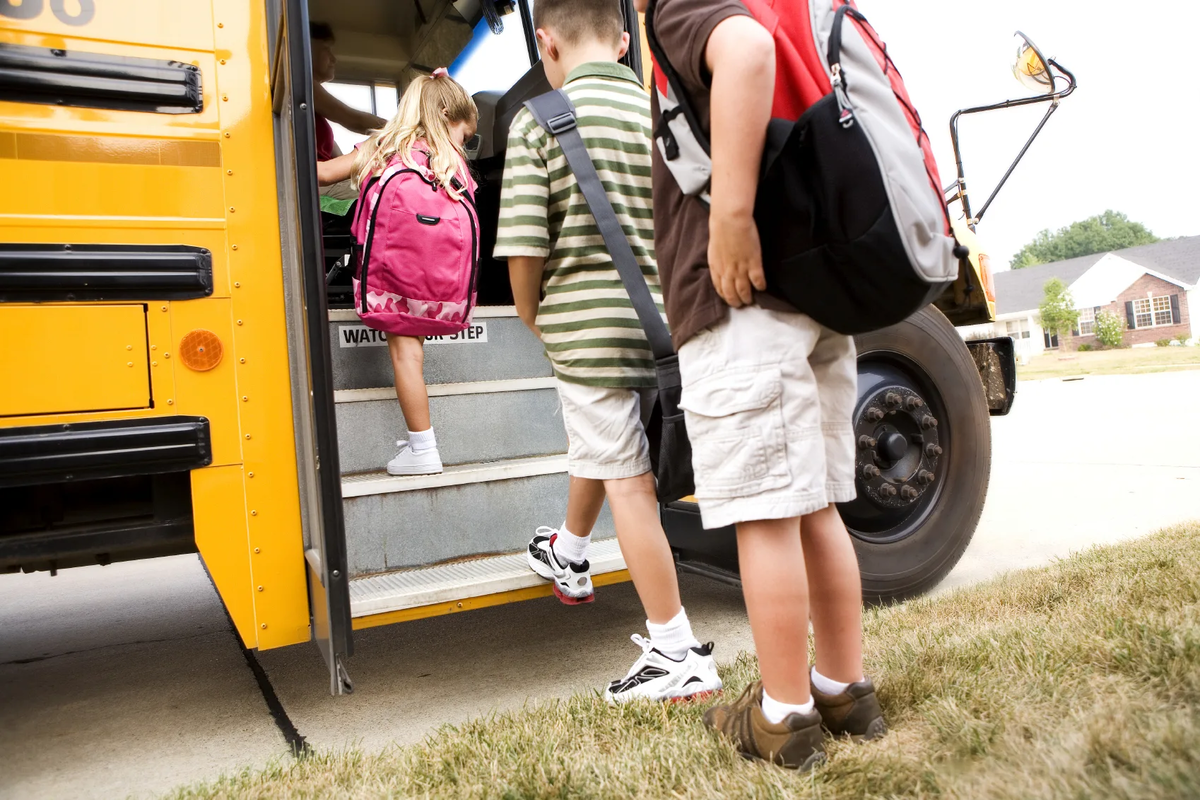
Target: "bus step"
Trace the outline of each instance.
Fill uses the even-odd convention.
[[[343,477],[342,488],[349,575],[353,577],[426,566],[485,553],[515,552],[524,546],[539,526],[560,524],[564,517],[569,484],[566,455],[561,455],[446,467],[441,475],[394,477],[380,472]],[[614,533],[611,516],[605,508],[593,532],[597,538],[606,538]]]
[[[463,600],[550,586],[547,582],[532,572],[527,563],[525,551],[460,561],[421,568],[405,570],[353,579],[350,584],[352,618],[359,618],[412,609],[426,609],[428,613],[413,616],[430,616],[460,610]],[[595,541],[590,547],[589,556],[593,576],[621,572],[626,568],[616,538]],[[448,608],[432,608],[443,604],[451,604]]]
[[[454,465],[556,454],[566,451],[567,443],[553,376],[505,380],[429,385],[432,424],[437,433],[439,451],[444,465]],[[343,475],[377,470],[396,454],[395,441],[405,437],[406,427],[393,388],[335,390],[340,469]],[[507,421],[519,421],[519,426],[501,423]]]
[[[525,378],[550,377],[552,371],[541,344],[516,315],[513,307],[481,307],[474,316],[473,337],[426,343],[424,373],[427,385]],[[371,388],[392,385],[393,375],[387,346],[383,337],[365,328],[352,310],[334,310],[328,311],[334,384],[336,390]]]

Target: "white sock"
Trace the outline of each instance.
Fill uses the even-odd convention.
[[[565,523],[559,530],[553,546],[554,553],[560,562],[566,562],[580,564],[586,560],[586,553],[591,540],[591,534],[584,536],[575,535],[568,530]]]
[[[431,426],[428,430],[422,431],[407,431],[409,445],[415,453],[433,449],[437,447],[434,431]]]
[[[764,689],[761,707],[764,717],[773,724],[779,724],[789,715],[794,713],[801,714],[807,714],[813,711],[814,703],[811,698],[806,704],[795,704],[783,703],[770,697]]]
[[[824,694],[829,695],[836,695],[840,694],[846,690],[850,684],[833,680],[824,676],[818,672],[814,666],[811,670],[811,677],[814,687]]]
[[[685,610],[681,608],[677,615],[668,622],[663,624],[657,624],[647,621],[647,628],[650,635],[651,645],[665,655],[674,660],[682,660],[689,649],[700,646],[699,642],[693,635]]]

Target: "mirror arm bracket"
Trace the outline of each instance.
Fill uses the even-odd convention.
[[[1067,86],[1062,90],[1040,96],[1003,101],[998,103],[959,110],[953,114],[950,121],[951,137],[957,169],[957,182],[946,190],[957,187],[956,195],[947,201],[947,206],[958,200],[962,201],[963,211],[969,228],[973,231],[975,227],[1015,169],[1060,103],[1062,99],[1070,95],[1076,88],[1075,76],[1051,58],[1048,62],[1066,78]],[[1044,116],[977,214],[972,215],[964,174],[958,128],[958,121],[960,116],[1036,104],[1043,102],[1050,104]]]

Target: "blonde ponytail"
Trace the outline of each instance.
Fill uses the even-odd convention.
[[[403,164],[410,168],[418,167],[411,154],[413,144],[422,140],[429,146],[430,168],[441,185],[453,194],[458,194],[451,182],[458,176],[460,185],[467,184],[458,174],[465,169],[466,154],[460,142],[454,141],[450,133],[451,124],[467,121],[474,122],[479,118],[476,104],[460,85],[442,70],[431,76],[420,76],[413,80],[404,92],[394,117],[367,142],[359,146],[352,173],[353,184],[356,189],[384,168],[395,155],[399,154]]]

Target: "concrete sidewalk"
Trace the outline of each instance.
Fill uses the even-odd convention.
[[[196,556],[43,574],[0,576],[0,798],[143,796],[287,756],[287,749]],[[993,420],[993,466],[989,499],[972,545],[938,592],[974,583],[1010,569],[1038,565],[1091,545],[1119,541],[1200,516],[1200,427],[1187,424],[1200,388],[1200,371],[1023,383],[1012,416]],[[357,693],[342,699],[330,698],[323,664],[312,645],[257,654],[290,718],[314,748],[359,746],[368,750],[419,740],[439,725],[599,686],[624,672],[638,652],[626,639],[645,622],[629,584],[602,588],[594,605],[569,609],[551,598],[359,632],[349,667]],[[718,661],[752,646],[739,590],[692,576],[681,576],[682,593],[699,637],[716,641]]]

